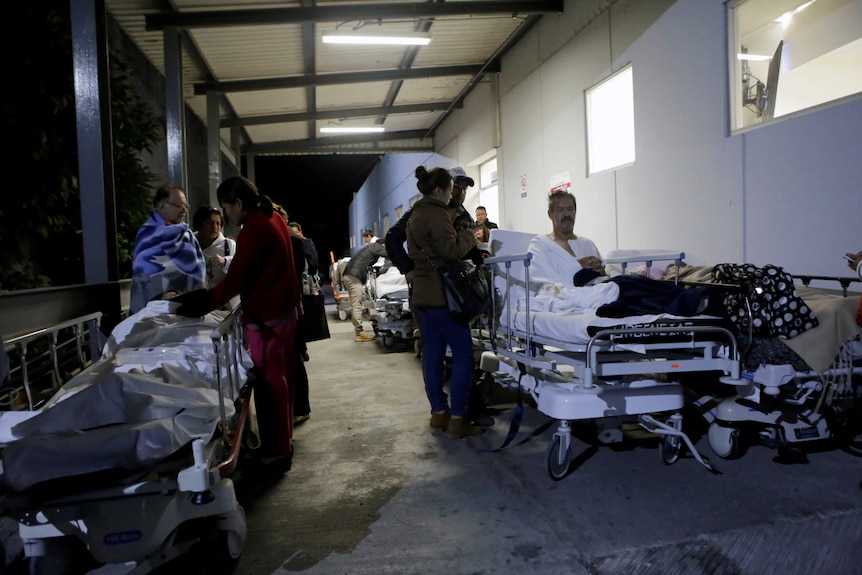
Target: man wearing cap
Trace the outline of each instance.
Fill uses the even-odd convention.
[[[456,167],[448,170],[454,181],[452,196],[449,205],[450,211],[453,211],[453,225],[456,231],[465,230],[473,230],[476,226],[472,217],[463,205],[466,194],[466,188],[474,186],[474,180],[468,176],[462,167]]]

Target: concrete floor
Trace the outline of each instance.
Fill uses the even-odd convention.
[[[689,456],[668,467],[661,462],[656,446],[647,442],[594,449],[576,442],[582,464],[563,481],[551,481],[545,466],[553,428],[526,443],[493,453],[506,436],[511,410],[498,416],[496,425],[480,437],[456,440],[430,430],[419,361],[411,349],[387,350],[378,342],[354,343],[351,322],[341,322],[330,308],[331,339],[309,344],[308,370],[311,387],[312,418],[296,430],[293,468],[285,475],[269,479],[240,471],[236,476],[237,495],[247,514],[248,534],[242,556],[235,562],[218,561],[209,541],[159,571],[165,573],[302,574],[416,574],[453,575],[557,573],[603,575],[629,574],[856,575],[862,572],[862,460],[832,449],[810,454],[808,464],[783,465],[774,460],[776,452],[757,445],[739,460],[725,461],[713,456],[704,437],[696,445],[723,474],[713,476]],[[527,408],[519,440],[547,420],[541,413]],[[129,570],[115,566],[96,569],[95,574],[121,573]]]

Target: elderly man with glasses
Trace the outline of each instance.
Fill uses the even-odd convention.
[[[188,207],[184,191],[178,186],[166,183],[156,191],[153,201],[153,212],[137,233],[135,244],[131,288],[130,310],[133,314],[144,308],[149,301],[171,297],[182,293],[206,287],[206,264],[201,246],[186,222]]]

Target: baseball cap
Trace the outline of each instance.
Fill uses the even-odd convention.
[[[450,168],[449,172],[453,179],[457,182],[460,180],[468,185],[468,186],[473,187],[475,184],[474,180],[468,176],[465,171],[462,167],[455,167],[451,169]]]

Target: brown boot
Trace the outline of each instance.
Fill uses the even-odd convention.
[[[432,412],[430,420],[430,427],[438,430],[445,431],[447,428],[450,420],[450,416],[447,410],[440,413]]]
[[[480,426],[467,423],[462,417],[451,416],[448,423],[447,431],[450,436],[461,438],[480,434],[484,432],[484,428]]]

